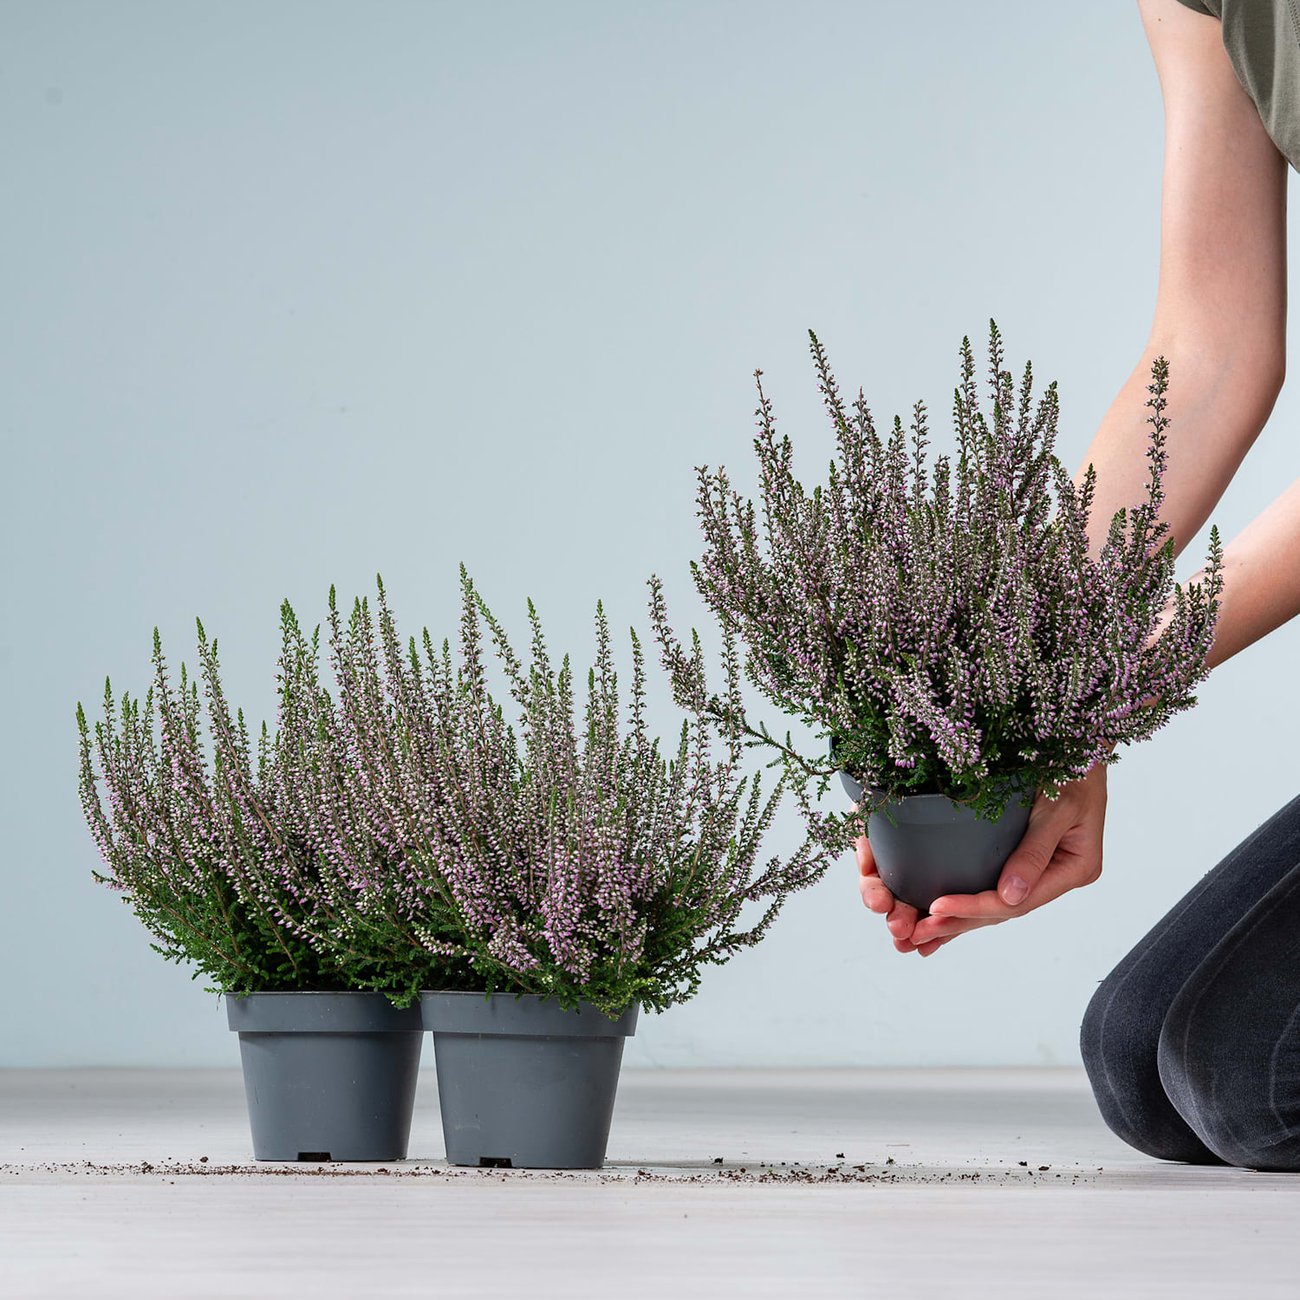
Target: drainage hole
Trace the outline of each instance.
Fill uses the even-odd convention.
[[[479,1168],[512,1168],[512,1159],[504,1157],[493,1157],[481,1156],[479,1162]]]
[[[298,1154],[298,1161],[317,1162],[327,1162],[331,1161],[331,1155],[329,1152],[307,1151],[300,1151]]]

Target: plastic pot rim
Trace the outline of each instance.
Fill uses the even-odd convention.
[[[385,994],[367,990],[317,991],[293,991],[277,990],[244,994],[225,993],[228,1027],[239,1033],[353,1033],[422,1032],[423,1026],[419,1007],[396,1008]]]
[[[420,1006],[424,1027],[436,1035],[445,1033],[526,1037],[629,1037],[634,1035],[640,1008],[634,1003],[613,1019],[591,1003],[580,1003],[577,1008],[563,1009],[554,998],[536,994],[455,990],[423,990],[420,995]]]

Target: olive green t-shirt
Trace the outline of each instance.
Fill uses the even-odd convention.
[[[1239,81],[1256,104],[1267,133],[1294,168],[1300,168],[1300,0],[1180,0],[1186,7],[1221,20],[1223,42]]]

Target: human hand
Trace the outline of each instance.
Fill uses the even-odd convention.
[[[1084,777],[1063,787],[1056,802],[1037,797],[1023,838],[1003,868],[997,889],[973,895],[948,895],[935,900],[928,915],[920,918],[915,908],[895,900],[879,876],[867,839],[857,840],[861,896],[868,909],[884,915],[896,949],[927,956],[962,933],[1026,914],[1072,889],[1095,882],[1101,873],[1104,821],[1107,796],[1107,766],[1100,762]]]
[[[860,875],[859,887],[863,903],[869,910],[884,916],[896,950],[903,952],[920,950],[910,939],[920,915],[915,907],[896,899],[880,877],[869,840],[865,835],[858,838],[855,843]],[[922,955],[926,956],[941,944],[935,939]]]

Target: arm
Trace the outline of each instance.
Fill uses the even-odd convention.
[[[1164,514],[1180,552],[1203,525],[1269,416],[1282,382],[1285,351],[1285,220],[1286,166],[1229,63],[1218,22],[1173,0],[1140,0],[1141,15],[1156,64],[1166,108],[1158,302],[1146,350],[1109,409],[1084,459],[1098,471],[1091,543],[1099,550],[1113,511],[1142,499],[1147,471],[1143,420],[1151,359],[1162,354],[1170,361],[1171,428]],[[962,932],[1022,915],[1100,876],[1107,770],[1102,765],[1064,790],[1057,801],[1037,800],[1023,841],[1005,867],[997,892],[937,899],[931,915],[919,921],[915,910],[894,900],[876,873],[868,841],[858,841],[861,893],[865,906],[885,916],[897,950],[928,955]],[[1210,665],[1218,664],[1300,611],[1300,490],[1297,483],[1225,549],[1225,591]]]
[[[1103,420],[1083,460],[1098,471],[1092,534],[1095,555],[1113,512],[1142,498],[1147,471],[1143,423],[1151,361],[1162,353],[1170,362],[1171,427],[1164,513],[1179,553],[1203,526],[1265,423],[1281,388],[1285,366],[1286,270],[1286,163],[1265,132],[1254,105],[1240,87],[1223,48],[1219,23],[1172,0],[1142,0],[1141,9],[1162,89],[1166,118],[1160,265],[1155,317],[1146,349]],[[1212,668],[1300,612],[1300,483],[1296,484],[1225,549],[1225,592],[1211,664]]]
[[[1224,551],[1224,588],[1215,636],[1207,661],[1211,669],[1300,614],[1300,480],[1296,481],[1244,530]]]

